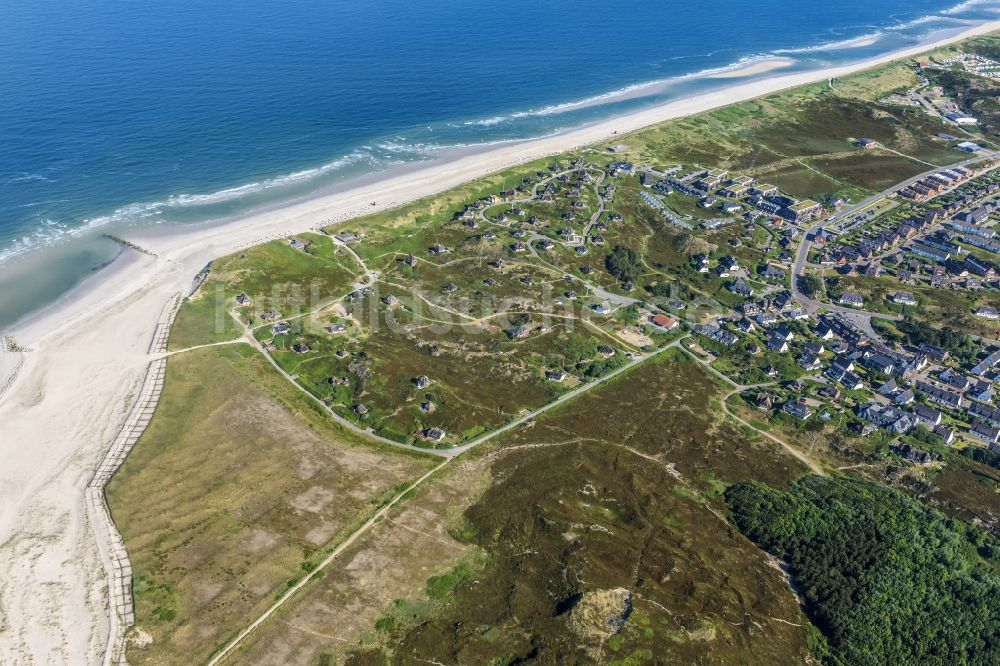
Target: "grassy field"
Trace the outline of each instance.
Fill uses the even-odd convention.
[[[693,362],[669,353],[664,359],[635,371],[512,434],[483,455],[495,480],[465,512],[465,539],[488,555],[483,573],[457,578],[446,603],[377,627],[383,637],[352,653],[350,664],[415,663],[428,659],[457,663],[510,663],[522,658],[543,662],[645,663],[656,659],[680,663],[734,659],[742,663],[800,663],[806,658],[805,631],[794,598],[777,571],[731,528],[715,507],[722,488],[738,479],[766,477],[782,485],[804,470],[769,443],[750,442],[729,425],[718,421],[710,406],[717,390]],[[622,631],[612,638],[575,619],[574,608],[616,587],[631,590],[633,610]]]
[[[637,177],[610,178],[606,165],[618,159],[697,170],[715,166],[757,178],[797,197],[854,199],[961,156],[935,137],[940,126],[915,109],[882,106],[872,101],[915,83],[911,68],[897,64],[676,120],[616,140],[627,152],[585,149],[586,174],[565,156],[508,169],[439,195],[326,230],[361,234],[351,253],[320,233],[270,243],[214,261],[204,287],[183,305],[169,341],[171,350],[234,339],[242,333],[232,310],[294,381],[340,415],[397,441],[418,441],[423,428],[443,428],[447,446],[468,440],[619,366],[629,349],[666,343],[638,318],[639,306],[597,314],[601,290],[653,303],[697,320],[741,302],[714,273],[697,273],[692,255],[733,256],[752,269],[779,255],[778,229],[742,221],[716,230],[680,231],[642,200]],[[721,495],[729,484],[752,479],[783,488],[807,470],[772,440],[723,419],[719,384],[682,353],[670,351],[457,461],[409,496],[235,652],[231,663],[521,663],[804,663],[811,630],[776,564],[728,524]],[[402,485],[428,469],[429,462],[344,435],[324,410],[281,377],[256,350],[242,344],[188,352],[169,361],[167,387],[152,424],[108,490],[109,501],[133,558],[138,625],[128,654],[131,664],[202,661],[252,619]],[[832,466],[868,465],[857,474],[889,474],[883,442],[846,437],[844,414],[817,429],[764,416],[734,396],[730,408]],[[906,475],[910,488],[960,517],[995,521],[995,477],[971,464],[947,468],[934,485]],[[718,355],[715,368],[743,382],[767,381],[761,369],[774,364],[783,380],[802,375],[793,353],[752,355],[748,345],[764,338],[749,336],[728,351],[698,336],[694,341]],[[918,294],[927,322],[970,323],[971,295],[903,287]],[[613,598],[618,587],[631,591],[632,611],[620,632],[611,637],[584,612]],[[631,292],[606,264],[615,245],[635,251]],[[696,198],[674,194],[667,205],[697,220],[722,215],[699,207]],[[890,279],[843,282],[878,302],[897,285]],[[466,220],[459,216],[475,200],[517,187],[520,191]],[[346,299],[366,268],[379,275],[374,287],[354,300]],[[292,330],[276,336],[259,316],[276,309]],[[595,222],[604,244],[567,240]],[[536,186],[552,181],[553,201],[529,200]],[[602,214],[594,188],[618,190]],[[862,136],[880,141],[882,149],[862,152],[854,143]],[[566,372],[565,381],[546,381],[545,370]],[[238,309],[233,299],[243,292],[254,302]]]
[[[273,666],[290,663],[354,663],[505,663],[530,655],[532,660],[641,663],[657,658],[680,662],[739,658],[742,663],[801,663],[806,657],[804,621],[780,573],[724,520],[719,496],[729,482],[752,478],[783,486],[805,470],[774,445],[750,439],[717,417],[715,384],[683,355],[667,353],[661,360],[638,369],[520,429],[430,480],[249,639],[229,662]],[[631,590],[633,609],[622,632],[610,639],[573,620],[573,608],[589,595],[620,587]]]
[[[989,530],[992,534],[1000,536],[1000,470],[954,455],[949,457],[947,466],[943,469],[925,474],[913,474],[899,485],[930,505],[947,514]]]
[[[692,163],[722,167],[748,174],[775,185],[796,196],[818,198],[844,196],[858,200],[862,195],[926,170],[927,163],[946,164],[958,160],[959,153],[935,137],[941,127],[917,110],[885,107],[864,100],[874,88],[884,91],[879,75],[864,74],[839,81],[835,89],[812,86],[751,101],[668,123],[633,135],[630,142],[643,160]],[[852,142],[863,137],[877,139],[886,150],[861,152]],[[896,75],[885,75],[885,81],[894,81]]]
[[[237,338],[242,331],[229,312],[235,310],[246,324],[259,324],[261,313],[277,310],[285,318],[301,314],[350,291],[350,285],[363,271],[344,249],[335,246],[329,237],[316,234],[303,234],[292,238],[304,243],[305,250],[294,249],[287,240],[263,244],[213,262],[208,276],[198,292],[182,304],[167,347],[172,350]],[[239,308],[234,299],[238,294],[246,294],[254,301],[248,306]]]
[[[150,425],[106,492],[114,518],[124,538],[133,563],[137,621],[135,633],[149,638],[148,646],[134,641],[127,655],[132,664],[187,664],[205,659],[230,635],[248,623],[291,583],[316,563],[331,546],[403,484],[427,470],[429,460],[364,444],[336,430],[249,346],[237,345],[189,352],[169,360],[165,389]]]
[[[932,73],[932,79],[943,87],[944,91],[959,103],[962,109],[978,118],[981,136],[976,139],[995,146],[996,141],[1000,138],[1000,111],[997,107],[996,98],[1000,89],[1000,83],[991,79],[970,74],[956,68]],[[1000,40],[995,36],[981,38],[970,43],[968,51],[996,60],[1000,57]],[[956,48],[952,53],[958,53]]]
[[[570,229],[580,235],[599,209],[595,189],[605,187],[606,174],[600,169],[574,169],[530,175],[537,186],[553,184],[557,192],[553,202],[512,202],[483,209],[473,228],[447,214],[408,219],[405,211],[393,220],[373,222],[355,248],[360,260],[325,236],[310,233],[296,238],[304,244],[298,250],[287,241],[277,241],[216,261],[201,292],[184,304],[171,345],[176,348],[231,338],[238,329],[230,311],[254,328],[254,335],[284,371],[340,415],[395,441],[421,443],[424,430],[437,427],[446,432],[446,446],[468,440],[560,395],[581,380],[595,378],[621,365],[636,339],[649,339],[640,322],[625,323],[613,313],[594,311],[602,303],[594,288],[621,289],[621,284],[604,269],[608,249],[621,240],[645,254],[642,240],[658,233],[643,219],[613,218],[611,209],[600,217],[608,239],[604,247],[592,246],[584,257],[564,245],[537,254],[514,248],[516,239],[525,237],[522,226],[496,222],[503,214],[522,219],[537,212],[543,230]],[[378,272],[374,286],[345,300],[358,274],[366,269]],[[277,310],[289,324],[289,333],[275,333],[271,324],[260,321],[262,311]],[[234,297],[243,292],[254,302],[237,309]],[[560,221],[566,209],[580,210],[578,220]],[[567,373],[564,381],[548,381],[545,371]],[[622,188],[634,194],[638,184],[619,179]],[[641,280],[662,280],[662,272],[652,271]],[[430,387],[416,387],[416,379],[428,376]],[[629,197],[623,195],[625,213],[632,213]],[[530,198],[533,187],[522,187],[522,195]],[[344,326],[343,330],[325,331],[331,325]],[[448,252],[431,252],[440,245]]]
[[[391,628],[425,616],[448,600],[450,589],[468,574],[480,572],[485,559],[481,550],[460,539],[468,529],[461,512],[488,485],[488,467],[483,460],[464,460],[444,469],[412,493],[406,502],[394,508],[383,522],[356,542],[318,578],[260,628],[224,663],[260,666],[284,666],[288,664],[340,664],[348,650],[360,645],[381,645]]]

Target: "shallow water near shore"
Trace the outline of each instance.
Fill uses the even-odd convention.
[[[918,43],[929,36],[996,17],[1000,2],[933,0],[811,3],[770,0],[752,6],[727,0],[704,5],[662,7],[643,3],[611,8],[590,0],[496,4],[475,0],[456,7],[437,0],[417,5],[394,0],[376,6],[308,1],[291,6],[248,0],[239,10],[182,0],[169,3],[83,2],[68,7],[52,0],[7,8],[0,26],[0,60],[8,64],[0,98],[0,329],[58,298],[116,255],[118,247],[99,236],[158,225],[174,226],[233,216],[334,188],[353,179],[492,143],[547,135],[650,105],[722,88],[752,76],[763,77],[857,61]],[[761,65],[782,58],[780,69]]]

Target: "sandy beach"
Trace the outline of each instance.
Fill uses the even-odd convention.
[[[858,64],[828,70],[794,73],[734,84],[727,89],[669,103],[551,137],[491,147],[367,181],[355,188],[223,223],[129,237],[159,255],[155,258],[134,253],[89,279],[64,300],[15,328],[18,342],[32,349],[13,387],[0,397],[0,422],[4,423],[0,452],[0,571],[0,664],[62,664],[101,663],[108,632],[106,580],[84,499],[84,489],[131,405],[151,357],[147,354],[153,327],[166,302],[177,293],[188,294],[194,276],[209,260],[259,242],[317,227],[323,221],[347,219],[443,191],[477,177],[516,164],[600,142],[657,123],[800,85],[843,75],[959,40],[1000,29],[1000,21],[977,26],[957,35]],[[779,60],[758,63],[772,69],[784,66]],[[769,70],[733,70],[734,77]],[[0,368],[5,373],[12,364],[5,361]]]
[[[745,66],[711,75],[711,78],[719,79],[732,78],[740,78],[758,75],[789,67],[795,63],[794,60],[786,58],[771,58],[751,63]]]

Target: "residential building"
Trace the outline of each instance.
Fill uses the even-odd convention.
[[[892,299],[892,303],[909,306],[916,306],[918,302],[914,295],[910,292],[900,291],[893,295]]]
[[[811,372],[820,369],[822,365],[818,357],[812,354],[804,353],[799,359],[800,366],[807,371]]]
[[[754,295],[754,289],[741,278],[731,283],[728,287],[730,291],[738,295],[748,298]]]
[[[767,264],[759,270],[759,274],[766,280],[785,281],[786,273],[781,269],[771,264]]]
[[[779,336],[771,334],[767,342],[767,349],[781,353],[786,353],[789,349],[787,341]]]
[[[445,439],[446,435],[445,431],[440,428],[433,427],[422,430],[422,436],[423,438],[430,441],[439,442]]]
[[[658,327],[668,331],[675,329],[679,324],[678,320],[662,314],[656,314],[651,318],[651,322]]]
[[[945,118],[949,121],[957,125],[974,125],[978,123],[978,120],[974,117],[961,112],[953,112],[945,115]]]
[[[982,422],[976,422],[972,427],[969,434],[983,441],[989,445],[991,450],[995,450],[996,446],[1000,443],[1000,428],[992,426]]]
[[[953,430],[942,425],[939,425],[933,428],[932,432],[943,439],[946,445],[950,445],[953,443],[955,435]]]
[[[940,455],[928,452],[914,447],[907,443],[898,442],[891,447],[892,451],[910,462],[920,465],[928,465],[940,459]]]
[[[991,320],[996,320],[1000,319],[1000,313],[996,307],[990,306],[981,306],[975,311],[975,316]]]
[[[789,342],[793,340],[795,336],[793,331],[788,327],[783,324],[778,326],[773,330],[772,335],[779,337],[784,340]]]
[[[863,299],[860,294],[853,292],[846,292],[839,298],[838,303],[841,305],[854,308],[862,308],[864,304]]]
[[[977,258],[969,254],[965,260],[966,266],[971,273],[990,280],[995,279],[997,275],[997,270],[991,263]]]
[[[931,429],[941,424],[942,416],[941,412],[925,405],[918,404],[913,408],[913,412],[918,422],[925,425]]]
[[[984,379],[979,379],[974,381],[967,395],[973,399],[985,403],[991,403],[995,396],[995,390],[992,382]]]
[[[969,415],[982,420],[992,425],[1000,426],[1000,410],[983,403],[976,402],[972,402],[968,410]]]
[[[702,325],[698,325],[693,328],[695,333],[705,336],[724,346],[731,346],[738,341],[737,336],[716,326]]]
[[[821,213],[822,209],[821,205],[817,202],[808,199],[790,205],[780,211],[780,214],[787,219],[796,222],[813,219]]]
[[[963,404],[961,394],[950,391],[921,380],[917,382],[917,389],[927,395],[928,399],[935,403],[943,405],[949,408],[956,409],[960,408]]]
[[[989,370],[995,366],[1000,365],[1000,348],[990,354],[972,369],[972,374],[982,376],[986,374]]]
[[[808,419],[812,414],[812,410],[807,405],[794,401],[790,400],[783,405],[782,410],[792,416],[799,419],[804,420]]]
[[[871,422],[877,426],[898,434],[904,434],[916,426],[916,419],[909,413],[897,407],[891,406],[883,406],[876,403],[870,403],[859,408],[858,415],[861,419]]]

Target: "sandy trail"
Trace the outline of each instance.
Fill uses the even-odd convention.
[[[835,77],[897,57],[916,54],[945,42],[937,42],[850,67],[781,76],[732,86],[728,90],[681,100],[557,136],[493,148],[361,185],[355,189],[219,225],[157,234],[132,239],[160,255],[155,258],[133,254],[90,279],[63,302],[16,328],[19,342],[35,349],[13,387],[0,398],[0,572],[0,663],[26,665],[100,663],[109,631],[105,576],[87,517],[84,489],[130,407],[150,359],[147,352],[157,317],[173,293],[188,293],[193,276],[211,259],[262,240],[313,228],[323,220],[346,219],[379,207],[427,196],[513,164],[577,148],[662,121],[807,83]],[[999,22],[980,26],[946,41],[998,30]]]

